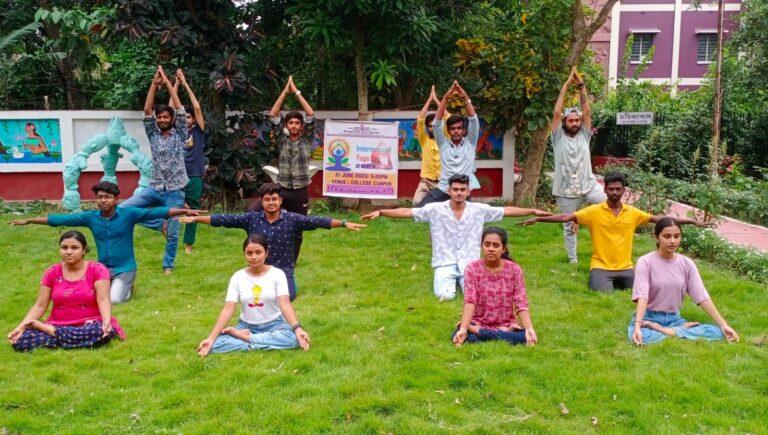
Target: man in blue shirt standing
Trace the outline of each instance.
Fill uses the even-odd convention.
[[[449,138],[442,134],[434,134],[440,153],[441,171],[437,187],[431,190],[416,207],[420,207],[430,203],[448,201],[451,197],[449,193],[449,179],[454,175],[466,175],[470,180],[469,191],[480,188],[479,182],[475,176],[475,156],[479,133],[479,120],[471,100],[464,89],[456,81],[444,95],[436,112],[433,124],[433,131],[443,132],[443,125],[447,126]],[[448,99],[452,94],[464,99],[467,116],[467,127],[464,126],[465,117],[457,114],[451,115],[446,121],[442,120],[448,106]]]
[[[91,210],[73,214],[53,214],[43,217],[11,221],[11,225],[37,224],[55,226],[77,226],[88,227],[92,232],[98,251],[98,260],[109,269],[111,282],[110,297],[113,303],[125,302],[130,298],[137,269],[133,245],[133,235],[135,224],[150,221],[154,219],[183,215],[196,215],[200,210],[159,208],[116,207],[116,198],[120,192],[117,185],[111,182],[102,181],[91,188],[96,196],[98,210]]]
[[[265,237],[268,243],[268,254],[266,263],[280,269],[286,274],[291,301],[296,298],[296,285],[294,275],[294,269],[296,260],[295,253],[298,237],[305,231],[320,228],[328,229],[342,227],[355,231],[365,227],[366,225],[323,217],[304,215],[286,211],[282,209],[282,195],[281,185],[276,183],[266,183],[261,186],[258,193],[261,199],[263,211],[252,211],[242,214],[220,214],[208,216],[191,216],[178,218],[182,223],[198,223],[207,224],[217,227],[242,228],[249,234],[259,234]]]
[[[160,206],[172,208],[182,208],[184,204],[184,190],[189,181],[185,165],[186,142],[188,138],[188,131],[185,111],[181,104],[175,89],[163,71],[162,67],[158,66],[153,82],[149,89],[144,108],[145,117],[143,121],[146,133],[150,143],[152,158],[152,173],[149,186],[122,203],[119,207],[145,207]],[[171,219],[167,224],[166,247],[162,264],[165,274],[172,274],[178,244],[179,222]],[[173,105],[177,110],[165,105],[158,105],[153,108],[158,87],[163,85],[168,89]],[[144,226],[160,231],[163,229],[164,222],[157,220]]]

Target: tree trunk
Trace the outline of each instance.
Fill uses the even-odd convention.
[[[357,83],[358,105],[359,120],[366,120],[369,115],[368,112],[368,90],[367,77],[365,71],[364,46],[364,41],[365,35],[363,30],[359,26],[355,29],[354,36],[354,57],[355,71]]]
[[[416,85],[416,78],[412,76],[408,76],[403,83],[395,88],[393,94],[394,104],[397,109],[401,109],[409,107],[413,105],[413,101]]]
[[[535,203],[536,193],[538,185],[541,168],[547,147],[547,139],[550,133],[550,125],[538,129],[532,133],[532,139],[527,151],[525,160],[523,164],[523,172],[521,181],[515,186],[514,205],[519,206],[524,205],[531,206]]]

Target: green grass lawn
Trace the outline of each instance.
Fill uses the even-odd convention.
[[[532,317],[540,342],[534,349],[489,342],[456,349],[449,338],[461,311],[462,299],[441,303],[433,296],[428,226],[404,221],[377,220],[359,234],[341,230],[307,232],[298,269],[299,297],[294,307],[313,340],[311,351],[257,352],[197,357],[195,347],[207,335],[220,310],[231,273],[245,265],[240,248],[245,232],[201,227],[194,255],[178,255],[176,272],[168,278],[161,273],[163,242],[161,235],[139,227],[136,232],[139,273],[134,299],[113,309],[129,337],[99,350],[14,352],[9,344],[0,345],[0,430],[27,433],[184,432],[188,433],[259,432],[513,432],[768,432],[768,348],[754,343],[768,331],[768,298],[764,287],[711,265],[699,263],[707,287],[721,312],[742,337],[741,344],[669,341],[639,349],[627,343],[626,328],[634,307],[627,291],[607,295],[589,291],[586,285],[590,244],[585,230],[580,235],[578,268],[566,263],[560,225],[513,226],[516,220],[506,219],[501,225],[510,231],[512,253],[525,272]],[[3,253],[0,328],[4,335],[15,327],[34,301],[41,273],[57,259],[60,229],[36,226],[9,227],[10,216],[0,216],[0,243]],[[710,321],[704,312],[687,300],[681,313],[689,320]],[[650,235],[637,236],[635,254],[644,254],[653,248]],[[570,410],[561,414],[561,402]]]

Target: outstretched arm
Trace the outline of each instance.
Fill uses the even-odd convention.
[[[278,116],[281,108],[286,97],[290,89],[290,85],[291,83],[290,78],[285,87],[281,93],[271,109],[270,108],[269,116],[273,118]]]
[[[547,216],[552,216],[552,213],[545,211],[537,209],[529,208],[522,208],[507,206],[503,208],[505,217],[516,217],[532,215],[544,217]]]
[[[575,67],[574,67],[565,83],[563,85],[557,100],[556,101],[552,120],[551,129],[553,132],[560,127],[562,120],[562,115],[564,103],[564,100],[575,71]]]
[[[211,225],[211,215],[205,216],[191,216],[187,215],[185,216],[180,216],[178,219],[179,222],[187,224],[193,223],[197,223],[202,224]],[[170,209],[173,210],[186,210],[184,209]],[[194,210],[199,212],[199,210]],[[170,216],[170,211],[169,214]]]
[[[301,90],[300,92],[293,81],[292,76],[289,76],[289,82],[290,90],[295,94],[297,99],[305,112],[308,116],[314,116],[314,112],[312,108],[308,102],[304,98],[301,94]]]
[[[385,209],[377,210],[362,216],[361,219],[365,222],[377,218],[381,216],[392,218],[413,218],[413,212],[411,208],[398,208],[394,209]]]
[[[530,225],[534,224],[538,222],[553,223],[557,223],[576,222],[577,220],[576,216],[572,213],[568,214],[562,214],[546,216],[539,216],[519,223],[518,225]]]
[[[48,220],[47,216],[45,217],[41,217],[24,219],[11,221],[8,223],[13,226],[21,226],[29,224],[48,225]]]
[[[151,117],[155,100],[158,85],[159,86],[163,84],[163,80],[160,74],[161,67],[159,66],[154,76],[147,95],[145,102],[144,109],[144,113],[145,117]]]
[[[331,228],[340,228],[342,227],[354,231],[358,231],[363,228],[367,227],[367,225],[348,221],[347,220],[343,220],[331,219]]]
[[[582,110],[582,124],[587,130],[591,130],[591,110],[588,92],[584,82],[580,74],[574,69],[572,77],[573,81],[579,90],[581,110]]]
[[[207,212],[207,210],[190,209],[174,208],[170,208],[168,212],[168,217],[183,216],[190,216],[197,217],[199,214]]]
[[[672,217],[680,224],[690,224],[694,225],[698,227],[707,228],[711,228],[715,226],[715,222],[709,222],[697,221],[697,220],[684,217]],[[655,215],[650,218],[650,223],[657,223],[660,219],[671,216]]]

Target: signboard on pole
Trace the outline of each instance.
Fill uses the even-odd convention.
[[[333,121],[326,119],[324,129],[323,180],[323,196],[380,199],[397,199],[398,149],[398,122]]]
[[[618,112],[616,116],[616,125],[649,125],[653,124],[654,118],[654,112]]]

